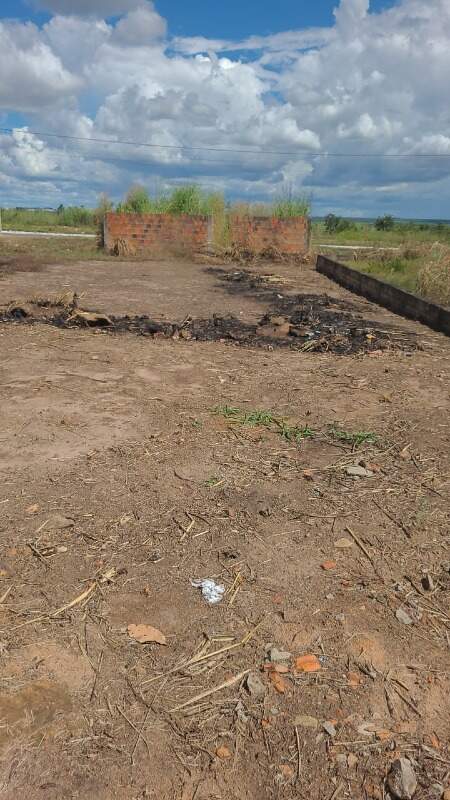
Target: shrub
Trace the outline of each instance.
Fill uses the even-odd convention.
[[[127,193],[124,203],[120,204],[119,205],[117,210],[127,213],[135,213],[140,214],[152,212],[152,204],[148,192],[143,186],[136,185],[131,187]]]

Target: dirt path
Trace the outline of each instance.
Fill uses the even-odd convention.
[[[352,296],[309,269],[275,265],[250,272],[277,276],[253,286],[237,266],[220,273],[198,264],[96,263],[46,267],[38,272],[10,272],[0,281],[1,307],[76,289],[86,307],[111,315],[144,315],[171,322],[229,314],[255,328],[279,300],[291,325],[290,334],[212,341],[121,333],[16,320],[0,323],[0,478],[0,650],[1,666],[0,719],[1,797],[190,800],[277,798],[319,800],[387,798],[384,781],[395,758],[408,757],[418,780],[416,800],[437,799],[450,784],[449,667],[449,340]],[[333,314],[354,314],[358,330],[388,330],[387,339],[363,333],[352,356],[302,349],[309,336],[292,337],[293,294],[324,295],[331,297]],[[210,577],[227,589],[222,602],[210,606],[190,580]],[[166,636],[166,644],[138,644],[127,629],[132,624],[154,625]],[[327,319],[315,305],[321,339],[335,344],[336,331],[326,331]],[[311,655],[315,672],[301,671],[304,655]]]

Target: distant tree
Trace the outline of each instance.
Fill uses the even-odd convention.
[[[63,204],[60,204],[57,208],[57,212],[58,214],[62,214],[64,212],[65,208]]]
[[[377,218],[375,222],[375,228],[379,231],[389,231],[393,229],[395,224],[394,217],[391,215],[384,215],[384,216]]]
[[[330,214],[325,217],[324,223],[326,231],[331,234],[354,229],[355,226],[353,222],[342,217],[337,216],[333,214]]]

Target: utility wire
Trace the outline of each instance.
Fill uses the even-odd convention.
[[[222,147],[180,145],[159,144],[122,140],[113,140],[90,137],[83,137],[36,131],[27,128],[26,132],[36,136],[81,142],[89,142],[98,144],[121,145],[149,148],[157,148],[173,150],[202,151],[246,154],[251,155],[268,155],[314,157],[351,158],[442,158],[450,158],[450,154],[414,153],[355,153],[316,151],[300,149],[293,151],[284,151],[261,149],[257,150]],[[21,129],[0,127],[0,132],[11,133]]]

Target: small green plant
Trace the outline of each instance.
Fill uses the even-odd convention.
[[[316,433],[308,426],[291,425],[284,419],[275,415],[272,411],[266,410],[258,410],[244,411],[238,408],[226,405],[224,406],[218,406],[212,411],[239,425],[255,427],[257,426],[264,427],[282,436],[286,441],[293,442],[299,442],[303,439],[313,437]]]
[[[375,433],[362,431],[355,432],[351,432],[341,429],[335,423],[329,427],[328,433],[331,437],[357,448],[366,443],[375,444],[377,441],[377,436]]]
[[[298,442],[306,438],[312,438],[315,434],[314,430],[307,425],[305,426],[288,425],[283,419],[279,424],[280,430],[280,434],[286,441],[291,442],[293,441]]]

